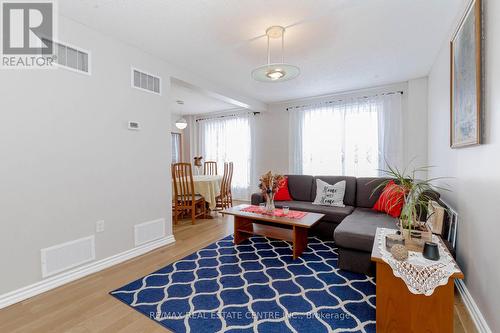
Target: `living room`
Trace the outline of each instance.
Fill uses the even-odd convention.
[[[499,332],[500,294],[494,284],[500,277],[494,225],[499,210],[495,202],[495,185],[500,183],[498,154],[500,119],[494,110],[499,107],[500,48],[494,42],[500,34],[500,2],[481,0],[270,1],[87,1],[2,2],[1,111],[9,125],[2,129],[1,199],[2,207],[0,310],[0,332],[213,332],[222,331],[295,332]]]

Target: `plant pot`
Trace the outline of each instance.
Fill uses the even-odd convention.
[[[425,224],[422,225],[423,230],[411,230],[404,228],[402,223],[400,223],[400,230],[405,240],[405,246],[409,251],[422,252],[424,247],[425,242],[432,242],[432,232],[430,228]]]

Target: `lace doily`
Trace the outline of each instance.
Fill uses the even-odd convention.
[[[442,285],[446,285],[450,276],[457,272],[460,272],[452,257],[444,247],[438,236],[432,234],[432,241],[438,244],[440,259],[436,261],[425,259],[421,253],[410,251],[407,259],[403,261],[397,261],[386,248],[385,240],[385,236],[389,234],[394,234],[396,230],[384,228],[378,228],[378,245],[383,261],[387,263],[392,269],[395,276],[400,278],[404,281],[411,293],[416,294],[423,294],[430,297],[436,288]]]

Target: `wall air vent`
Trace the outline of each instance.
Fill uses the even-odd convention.
[[[95,260],[95,240],[94,236],[90,236],[46,248],[41,249],[41,257],[42,275],[44,278],[78,266],[91,261]]]
[[[44,40],[45,43],[53,43],[53,47],[55,56],[56,56],[55,61],[60,67],[66,68],[75,71],[87,74],[90,74],[90,53],[82,49],[72,46],[67,45],[59,42],[53,42]]]
[[[132,87],[145,91],[161,95],[161,78],[157,76],[147,73],[141,70],[135,69],[137,68],[132,68]]]

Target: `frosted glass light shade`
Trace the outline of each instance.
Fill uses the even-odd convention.
[[[180,119],[176,120],[175,126],[179,129],[185,129],[187,127],[187,123],[186,119],[182,118],[178,118]]]
[[[263,82],[277,82],[286,81],[292,79],[296,77],[300,74],[300,70],[297,66],[281,63],[275,63],[261,66],[256,68],[252,71],[252,76],[255,80]]]

